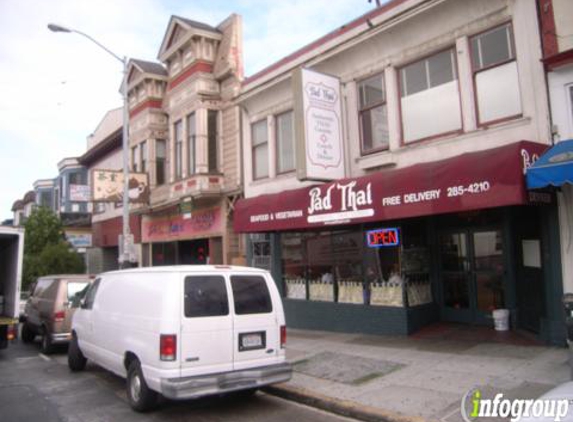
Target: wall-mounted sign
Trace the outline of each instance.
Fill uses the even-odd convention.
[[[220,208],[212,208],[208,209],[194,210],[189,219],[180,214],[169,216],[160,216],[154,217],[148,216],[144,216],[142,222],[142,243],[169,241],[184,239],[189,239],[199,237],[209,237],[220,234],[223,229],[223,222]]]
[[[316,180],[327,181],[345,178],[344,163],[344,152],[342,142],[341,107],[340,96],[340,82],[338,78],[302,68],[294,72],[293,80],[297,175],[298,180]]]
[[[89,185],[85,185],[69,184],[70,196],[69,200],[77,202],[89,202],[91,197],[90,187]]]
[[[123,183],[124,179],[122,171],[106,170],[94,169],[91,176],[93,190],[92,199],[93,202],[122,202],[124,188]],[[148,203],[150,194],[148,184],[147,173],[129,173],[129,202],[136,203]]]
[[[91,233],[66,233],[66,238],[69,243],[75,248],[84,248],[92,246],[92,237]]]
[[[375,248],[400,246],[400,237],[398,228],[383,228],[381,229],[371,230],[366,233],[368,247]]]

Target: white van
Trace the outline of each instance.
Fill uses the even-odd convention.
[[[68,358],[69,367],[73,371],[83,370],[87,359],[127,379],[127,397],[132,408],[137,411],[149,410],[155,404],[158,393],[172,399],[185,399],[240,390],[254,391],[260,386],[287,381],[291,378],[292,368],[285,360],[286,326],[281,299],[273,279],[267,271],[252,268],[231,266],[174,266],[168,267],[142,268],[103,273],[88,287],[80,307],[74,315]]]

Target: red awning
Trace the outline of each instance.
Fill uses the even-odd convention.
[[[234,219],[234,229],[238,232],[258,232],[316,228],[339,224],[359,223],[465,211],[488,208],[524,204],[528,202],[524,182],[524,170],[546,149],[547,145],[524,141],[488,150],[464,154],[444,160],[420,164],[405,168],[384,170],[367,176],[349,179],[273,194],[239,200],[235,206]]]

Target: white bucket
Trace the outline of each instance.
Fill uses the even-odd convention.
[[[508,309],[498,309],[493,311],[494,326],[496,331],[505,331],[509,330],[509,315],[510,313]]]

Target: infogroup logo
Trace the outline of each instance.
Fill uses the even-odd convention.
[[[518,422],[523,418],[535,417],[544,420],[552,420],[556,422],[563,421],[569,410],[569,400],[565,399],[505,399],[503,393],[498,393],[492,398],[485,398],[479,389],[474,389],[469,391],[463,396],[461,404],[461,413],[465,422],[482,421],[487,421],[488,418],[510,418],[510,422]]]

